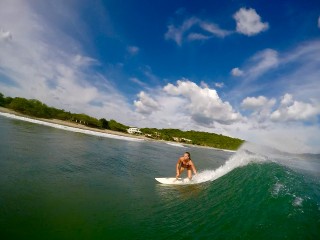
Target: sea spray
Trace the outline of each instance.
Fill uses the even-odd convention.
[[[242,146],[235,154],[230,157],[230,159],[225,162],[225,164],[214,170],[206,170],[202,171],[196,175],[193,179],[194,182],[199,183],[205,182],[208,181],[213,181],[221,177],[230,172],[236,168],[241,167],[253,162],[264,162],[268,160],[268,157],[263,155],[258,154],[254,152],[253,153],[254,147],[251,143],[246,143],[242,145]]]
[[[306,173],[311,174],[315,176],[320,176],[320,161],[319,163],[320,154],[297,154],[279,151],[279,150],[269,147],[255,144],[251,143],[247,143],[243,145],[245,149],[257,155],[265,156],[268,160],[291,169],[297,171],[301,173]]]
[[[318,160],[319,155],[314,155],[307,157],[302,156],[304,155],[291,154],[279,151],[279,150],[265,146],[255,144],[247,142],[242,145],[240,149],[225,162],[225,164],[214,170],[206,170],[202,171],[192,179],[197,183],[200,183],[208,181],[213,181],[228,173],[234,169],[240,167],[247,165],[254,162],[256,163],[270,161],[300,172],[305,172],[316,175],[319,175],[320,171],[320,164]]]

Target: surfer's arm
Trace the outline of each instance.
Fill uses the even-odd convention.
[[[180,174],[179,168],[181,163],[181,159],[179,158],[176,165],[176,178],[178,178]]]
[[[194,174],[197,174],[197,170],[196,170],[195,166],[191,160],[191,167],[193,171]]]

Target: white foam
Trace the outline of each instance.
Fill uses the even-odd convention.
[[[76,132],[91,135],[102,137],[117,139],[131,141],[144,141],[143,139],[139,139],[130,137],[123,136],[112,134],[100,132],[89,130],[72,127],[62,125],[43,121],[29,118],[15,115],[13,114],[0,112],[0,115],[3,116],[10,118],[24,121],[38,124],[42,125],[56,128],[68,131]]]
[[[277,197],[278,197],[279,193],[283,190],[281,189],[284,189],[284,185],[279,182],[277,182],[274,186],[273,190],[272,191],[272,196]]]
[[[253,153],[248,151],[248,145],[246,142],[235,154],[230,157],[230,159],[225,162],[225,164],[214,170],[206,170],[199,173],[195,176],[193,178],[194,181],[198,183],[209,181],[213,181],[223,176],[228,173],[234,169],[239,167],[244,166],[252,162],[260,162],[265,161],[268,159],[267,158],[261,155],[257,155]]]
[[[293,201],[292,205],[296,207],[301,207],[303,202],[303,199],[300,197],[295,197],[294,201]]]
[[[236,151],[235,150],[221,149],[216,149],[219,150],[226,152],[235,153]]]
[[[178,147],[186,148],[183,144],[170,142],[166,142],[166,144],[173,146]]]

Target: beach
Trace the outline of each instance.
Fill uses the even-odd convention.
[[[49,119],[39,118],[28,116],[7,108],[0,107],[0,113],[1,115],[26,121],[32,122],[57,128],[67,130],[86,133],[94,135],[99,135],[107,137],[114,138],[132,139],[143,140],[149,140],[151,139],[144,136],[138,135],[137,135],[104,129],[99,129],[90,127],[77,123],[69,121],[65,121],[57,119]],[[82,130],[80,131],[76,130],[78,129]],[[63,126],[65,127],[67,128],[63,128]]]

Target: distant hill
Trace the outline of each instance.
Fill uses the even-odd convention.
[[[175,141],[184,143],[188,143],[197,145],[206,146],[223,149],[236,150],[244,143],[244,140],[239,139],[213,133],[194,131],[182,131],[178,129],[167,129],[145,128],[139,129],[144,133],[148,134],[152,137],[170,141]]]

